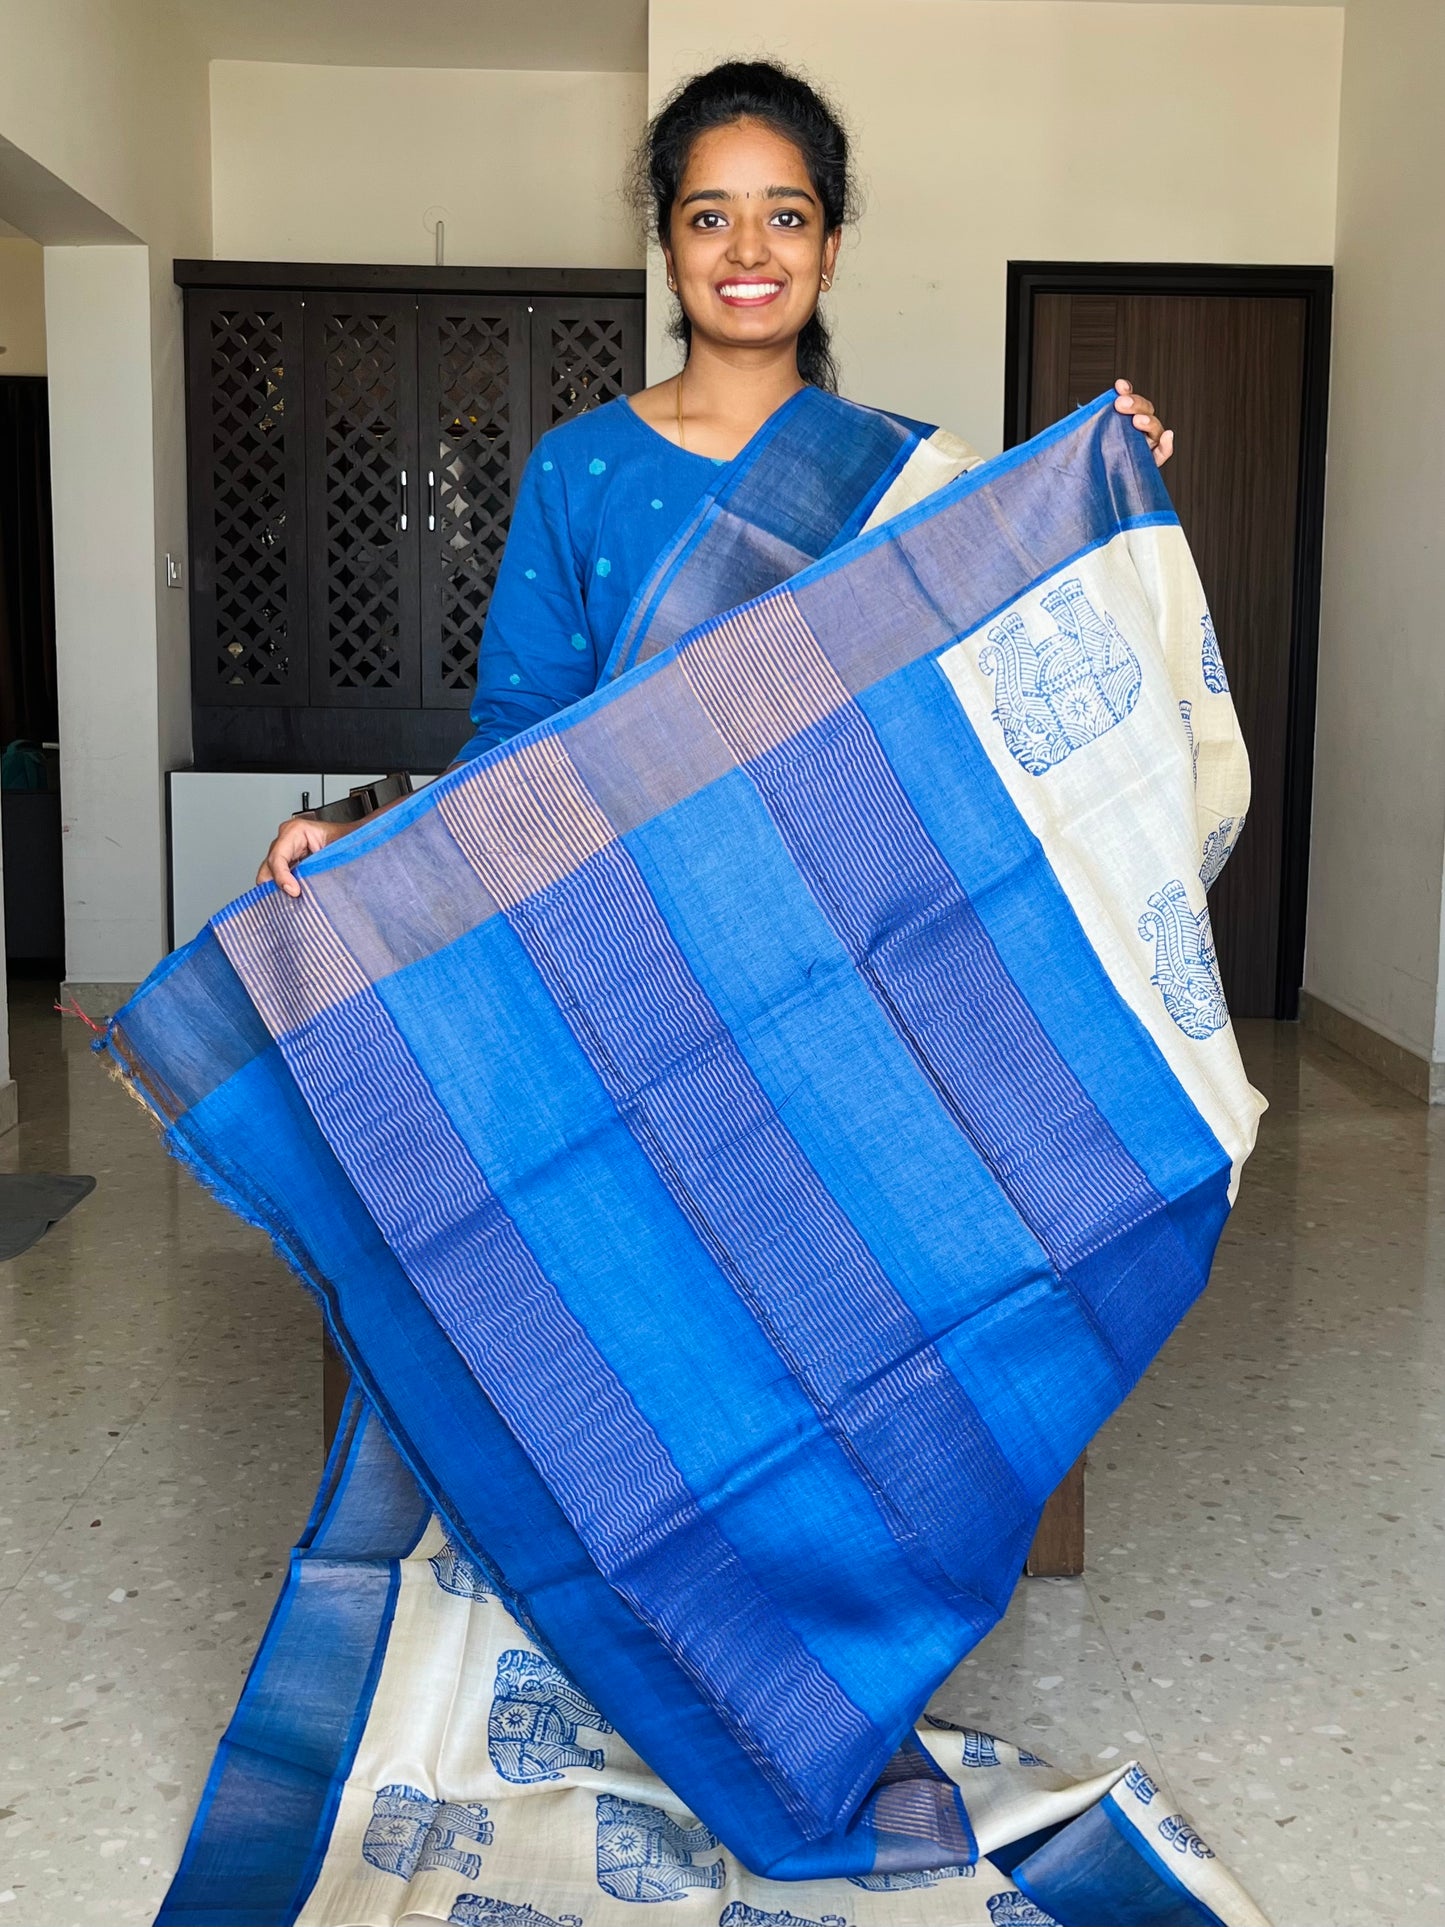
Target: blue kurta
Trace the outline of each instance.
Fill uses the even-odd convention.
[[[475,731],[456,759],[465,762],[592,692],[632,599],[657,558],[726,464],[679,448],[644,422],[623,398],[561,424],[542,437],[527,462],[486,623],[471,716]]]

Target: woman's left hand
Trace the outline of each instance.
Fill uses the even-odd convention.
[[[1128,380],[1121,378],[1114,383],[1118,395],[1114,406],[1118,412],[1131,416],[1135,427],[1145,434],[1157,465],[1162,467],[1170,458],[1174,450],[1174,432],[1163,426],[1153,411],[1153,402],[1136,394]]]

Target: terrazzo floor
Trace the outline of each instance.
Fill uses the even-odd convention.
[[[1209,1291],[1091,1452],[1087,1578],[1023,1582],[1005,1622],[943,1687],[937,1710],[1016,1738],[1078,1772],[1133,1754],[1163,1780],[1280,1927],[1441,1927],[1445,1920],[1445,1613],[1445,1424],[1445,1113],[1432,1113],[1290,1026],[1240,1026],[1251,1073],[1273,1102]],[[258,1235],[235,1223],[161,1152],[149,1120],[49,1008],[48,989],[22,984],[11,1009],[23,1125],[0,1142],[0,1168],[87,1170],[99,1188],[38,1246],[0,1270],[0,1927],[123,1927],[150,1921],[173,1871],[208,1760],[241,1684],[314,1489],[321,1447],[317,1317]]]

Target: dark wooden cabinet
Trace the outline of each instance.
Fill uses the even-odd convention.
[[[465,709],[475,683],[478,643],[525,459],[532,444],[532,320],[525,302],[441,296],[424,298],[419,307],[420,535],[420,660],[422,701],[426,706]]]
[[[194,743],[198,767],[444,767],[465,735],[479,641],[524,462],[535,440],[551,426],[641,385],[643,353],[642,275],[589,271],[328,269],[229,263],[177,263],[186,303]]]
[[[302,368],[303,308],[297,296],[196,293],[187,301],[187,416],[191,562],[190,612],[193,653],[193,701],[198,704],[291,704],[307,702],[306,520]]]
[[[313,707],[419,707],[417,305],[413,298],[316,294],[305,302],[304,356],[307,537],[305,547],[309,613],[309,696]]]

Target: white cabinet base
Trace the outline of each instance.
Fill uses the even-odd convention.
[[[304,808],[322,804],[322,773],[272,774],[176,771],[169,776],[172,944],[177,947],[191,940],[215,912],[254,885],[256,872],[281,822]]]
[[[305,808],[313,808],[345,798],[353,787],[376,780],[382,771],[357,774],[176,771],[169,774],[172,944],[175,948],[191,940],[214,913],[253,886],[258,867],[281,822]],[[421,788],[434,778],[414,775],[414,787]]]

